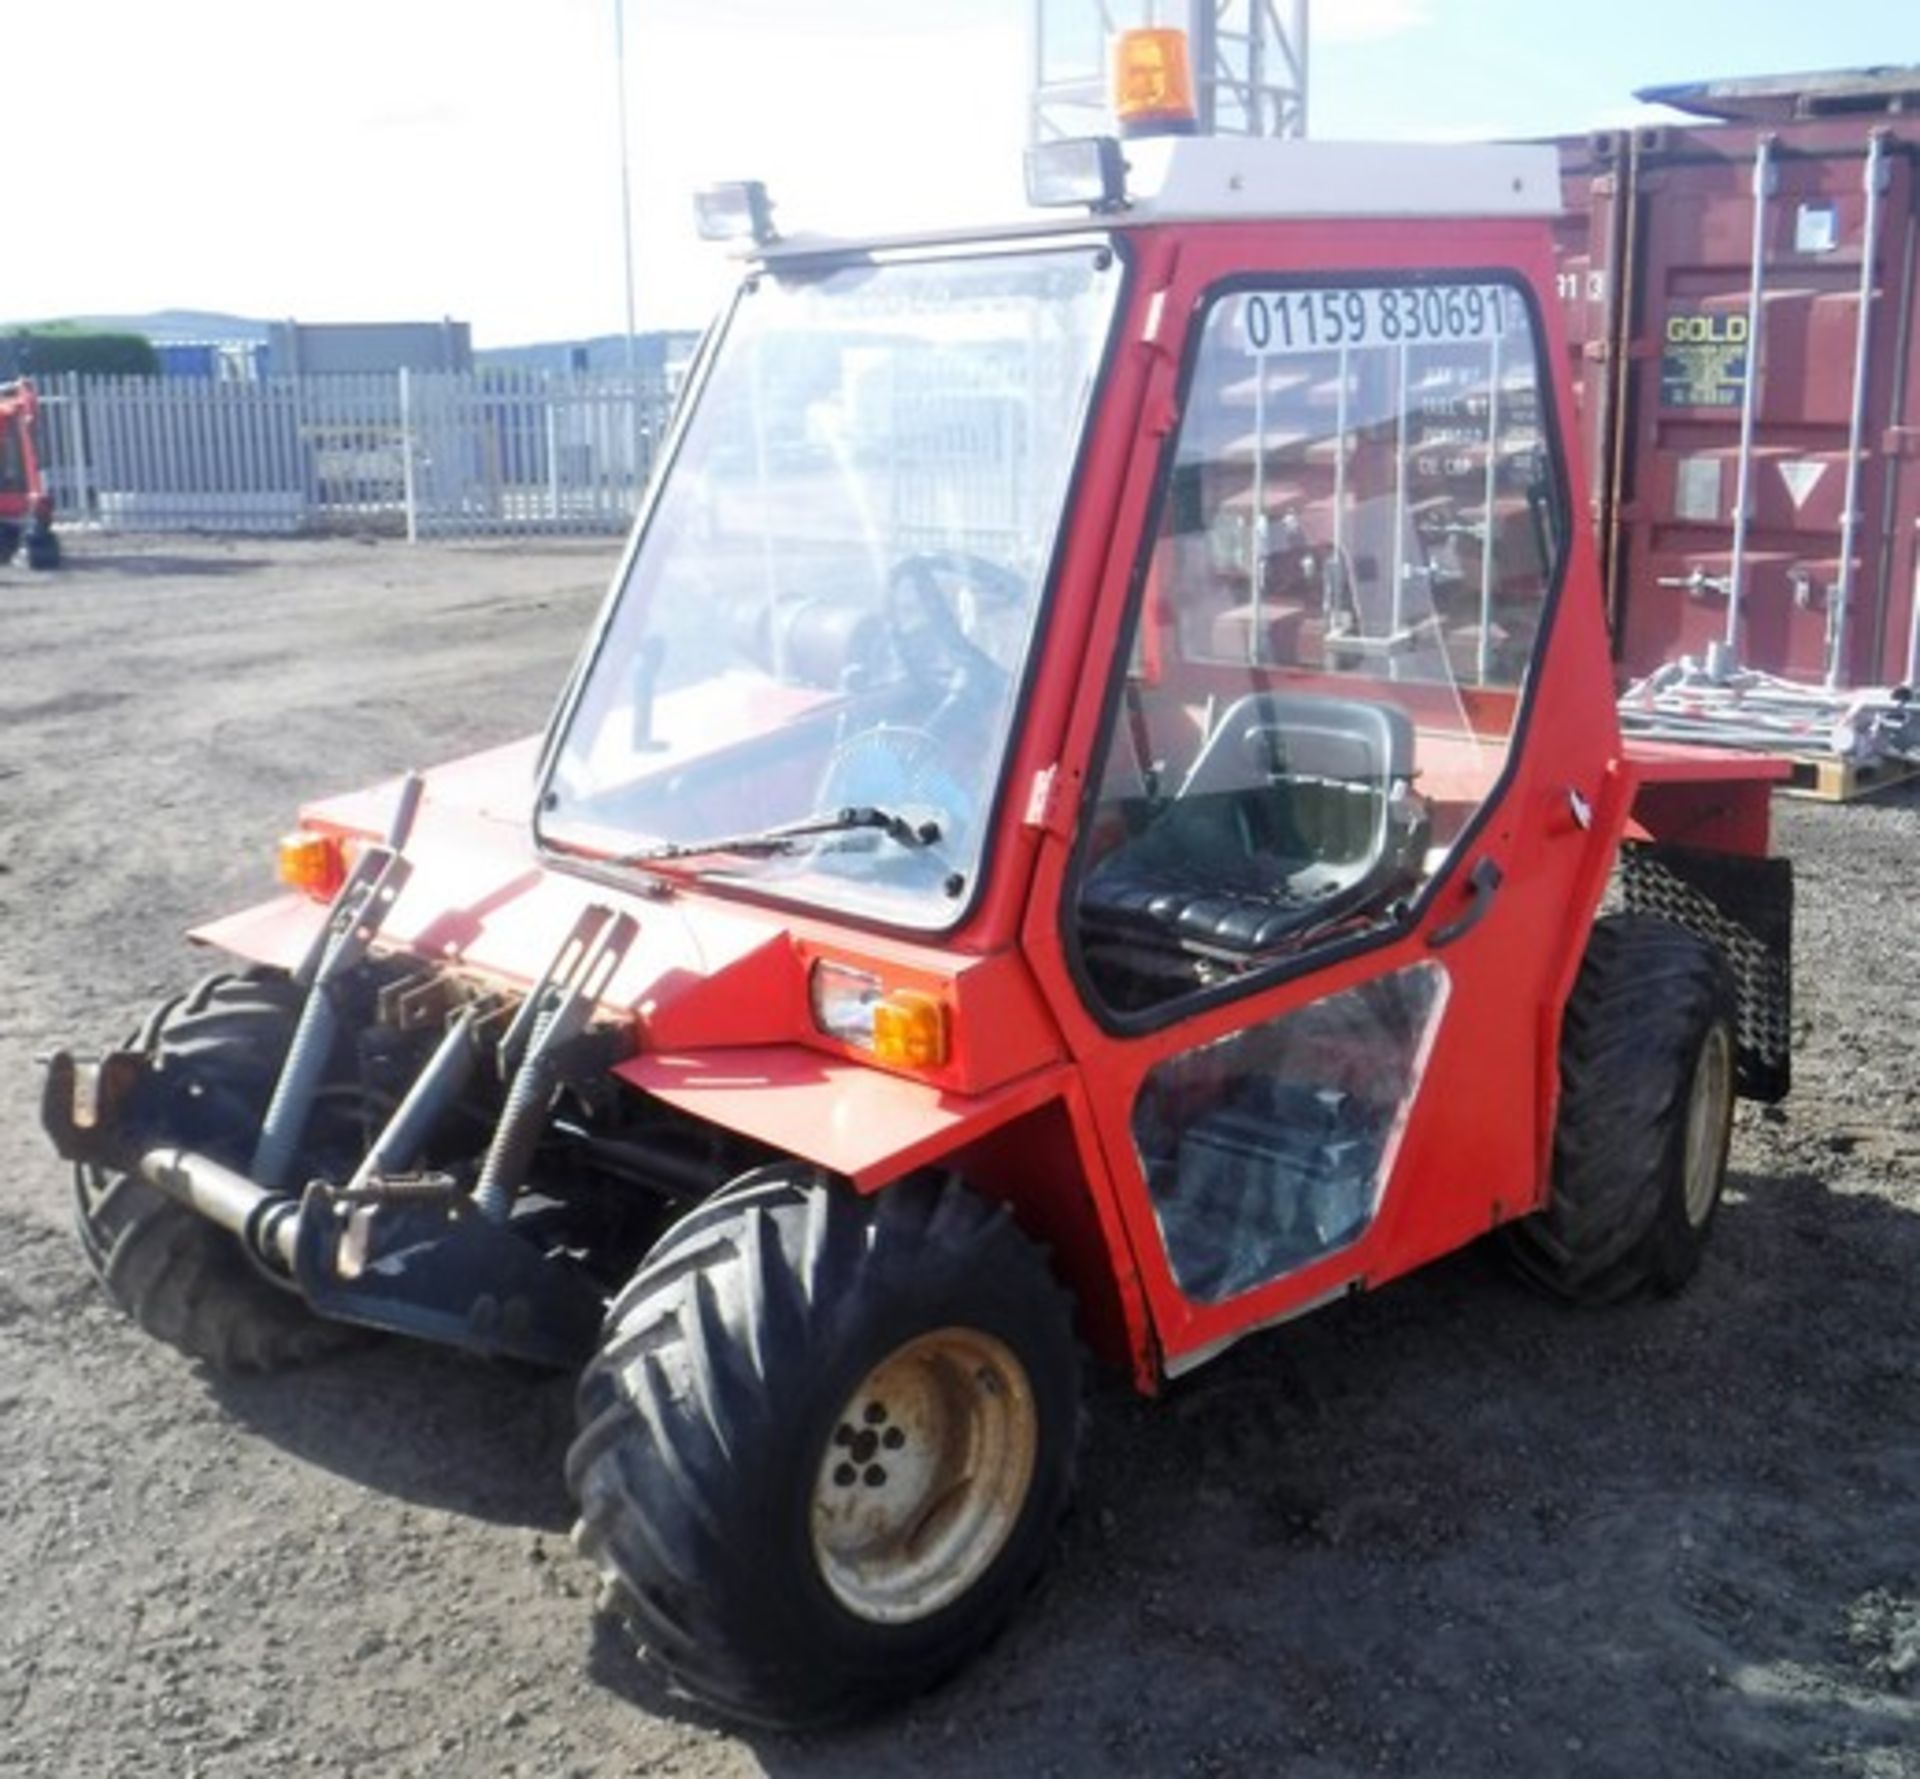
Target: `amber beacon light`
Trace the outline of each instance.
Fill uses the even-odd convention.
[[[1186,33],[1173,28],[1151,27],[1123,31],[1114,40],[1112,74],[1112,108],[1122,137],[1194,133],[1198,123]]]

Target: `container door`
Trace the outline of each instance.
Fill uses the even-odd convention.
[[[1628,336],[1632,397],[1618,486],[1624,589],[1618,616],[1620,656],[1632,674],[1730,640],[1742,664],[1816,684],[1865,685],[1905,679],[1913,582],[1913,466],[1901,420],[1914,295],[1915,185],[1909,156],[1889,147],[1874,155],[1866,123],[1820,122],[1767,134],[1735,127],[1642,133],[1634,170],[1634,297]],[[1736,522],[1743,485],[1747,525]],[[1739,622],[1729,626],[1737,582]]]

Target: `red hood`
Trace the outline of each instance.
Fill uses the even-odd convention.
[[[432,770],[407,850],[413,876],[382,927],[381,950],[404,951],[518,988],[537,980],[582,909],[595,902],[632,913],[640,932],[603,1002],[636,1015],[643,1050],[654,1053],[799,1043],[842,1057],[859,1054],[817,1032],[808,1007],[808,973],[818,957],[853,962],[880,975],[888,986],[935,992],[949,1004],[955,1049],[948,1065],[924,1078],[963,1093],[984,1093],[1063,1057],[1065,1051],[1020,955],[1013,950],[971,956],[937,945],[881,937],[810,915],[731,902],[693,887],[646,895],[552,868],[534,850],[527,820],[538,742],[531,738]],[[291,968],[302,957],[324,909],[304,896],[286,896],[194,930],[193,939],[257,961]],[[365,837],[383,833],[395,803],[397,780],[307,806],[301,818],[307,827]]]

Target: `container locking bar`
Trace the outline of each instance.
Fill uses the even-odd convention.
[[[1757,140],[1752,177],[1753,207],[1750,276],[1747,311],[1746,367],[1742,393],[1730,563],[1728,571],[1728,606],[1724,642],[1735,660],[1739,657],[1741,616],[1746,587],[1745,577],[1755,432],[1764,341],[1767,228],[1769,204],[1778,183],[1773,157],[1774,136],[1763,132]]]

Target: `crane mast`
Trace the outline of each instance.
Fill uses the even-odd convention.
[[[1035,143],[1100,133],[1107,127],[1107,46],[1116,32],[1143,25],[1175,26],[1185,31],[1191,49],[1200,135],[1303,137],[1308,131],[1308,0],[1031,0],[1032,77],[1028,136]]]

